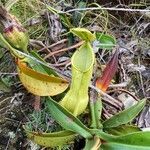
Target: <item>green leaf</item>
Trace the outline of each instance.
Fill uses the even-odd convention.
[[[117,138],[112,140],[113,142],[122,143],[134,145],[145,146],[150,146],[150,132],[144,132],[140,131],[142,132],[136,132],[121,136],[117,137],[115,137]]]
[[[48,147],[52,147],[63,146],[64,144],[68,144],[68,143],[73,141],[76,135],[76,134],[70,131],[62,131],[50,133],[41,133],[29,131],[25,129],[26,135],[27,133],[28,138],[35,142],[35,143],[40,145],[43,146]]]
[[[115,115],[109,119],[103,122],[104,129],[105,128],[109,128],[116,127],[120,125],[125,124],[133,120],[139,113],[144,107],[146,103],[146,100],[142,100],[140,101],[135,105]]]
[[[110,134],[115,135],[122,135],[135,132],[141,131],[140,128],[136,127],[138,126],[128,125],[123,125],[116,127],[112,128],[108,128],[104,129],[104,131]]]
[[[84,28],[73,28],[69,31],[71,32],[75,35],[79,37],[79,38],[88,42],[94,41],[96,38],[94,34],[93,34],[88,30]]]
[[[137,145],[139,146],[135,145],[122,144],[118,143],[105,143],[101,145],[101,148],[104,150],[150,150],[150,147],[148,146],[141,146]]]
[[[112,49],[116,44],[116,39],[112,36],[107,34],[99,33],[101,32],[96,32],[96,36],[97,42],[98,40],[100,44],[96,46],[102,49]]]
[[[96,135],[100,137],[103,140],[107,142],[112,142],[125,144],[132,145],[146,146],[150,146],[150,132],[141,132],[143,131],[131,133],[125,135],[117,136],[111,135],[99,130],[91,130],[91,133]]]
[[[96,100],[92,100],[91,98],[90,103],[91,118],[92,119],[91,123],[91,127],[94,128],[101,128],[102,126],[100,119],[101,120],[102,105],[102,102],[100,97],[98,96]]]
[[[58,75],[53,69],[49,68],[45,65],[41,64],[34,60],[28,57],[29,58],[25,58],[25,63],[26,61],[33,70],[34,68],[34,70],[39,72],[42,73],[50,75],[54,75],[54,76],[58,77]],[[46,63],[37,52],[33,51],[32,52],[31,50],[30,55],[36,59],[41,61],[42,62],[46,64]]]
[[[46,102],[46,103],[48,107],[48,109],[51,115],[64,129],[69,130],[75,132],[79,134],[85,138],[91,138],[92,136],[89,129],[83,124],[82,123],[79,119],[75,117],[64,108],[56,102],[51,99],[53,98],[47,97]]]
[[[59,11],[56,9],[50,6],[51,5],[46,5],[47,9],[54,14],[57,15],[59,14]]]
[[[0,48],[5,48],[5,43],[4,45],[3,41],[0,40]],[[0,34],[0,36],[1,36],[1,35]]]

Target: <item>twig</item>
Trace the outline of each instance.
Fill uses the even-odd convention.
[[[17,75],[19,73],[14,72],[16,73],[4,73],[6,72],[2,73],[4,72],[0,73],[0,77],[2,75]]]
[[[3,112],[5,110],[6,113],[8,107],[9,109],[10,107],[11,106],[7,106],[2,108],[1,107],[0,112]],[[5,114],[5,113],[4,112],[4,114]]]
[[[42,43],[44,42],[40,41],[31,39],[30,40],[31,45],[33,43],[37,44],[42,47],[44,47],[41,49],[47,50],[49,53],[50,51],[46,45]]]
[[[126,87],[128,83],[129,82],[121,82],[123,83],[109,85],[109,88],[117,88]]]
[[[50,51],[47,45],[46,47],[45,43],[44,45],[42,41],[39,41],[31,39],[30,42],[30,43],[34,43],[34,42],[38,44],[43,47],[41,50],[38,51],[45,50],[47,50],[48,54],[49,52],[50,54],[51,50]],[[54,56],[53,57],[53,58],[56,63],[56,60]]]
[[[90,85],[91,88],[95,90],[99,93],[105,97],[106,97],[110,100],[112,100],[108,102],[114,105],[117,104],[119,107],[122,107],[122,103],[118,101],[106,93],[96,87],[92,85]],[[115,104],[111,103],[114,102]]]
[[[113,7],[109,8],[105,7],[92,7],[88,8],[79,8],[73,9],[63,12],[64,11],[59,11],[59,14],[72,13],[70,12],[81,11],[86,11],[91,10],[89,11],[96,10],[106,10],[117,11],[132,12],[150,12],[150,10],[144,9],[137,9],[123,8],[119,8]]]
[[[10,121],[19,123],[21,121],[17,120],[10,118],[5,117],[5,119]]]
[[[5,102],[14,96],[10,96],[12,97],[8,97],[4,99],[1,101],[0,102],[0,106]]]
[[[63,52],[76,48],[80,46],[85,42],[83,41],[80,42],[74,45],[67,48],[61,49],[60,50],[49,53],[48,55],[43,58],[46,59],[51,56],[52,56],[61,52]]]
[[[49,49],[50,49],[62,43],[64,43],[68,41],[67,39],[62,39],[64,40],[58,41],[58,42],[53,44],[49,46],[46,47]],[[45,50],[45,47],[41,49],[40,48],[39,52]]]
[[[143,80],[142,76],[140,71],[138,71],[141,84],[141,87],[144,97],[146,97],[146,93],[145,93]]]
[[[103,111],[104,113],[103,114],[106,119],[108,119],[113,116],[114,115],[112,115],[109,113],[108,112],[103,106]]]
[[[133,97],[136,101],[139,101],[137,97],[128,91],[124,89],[113,89],[115,90],[111,90],[106,93],[109,93],[119,91],[121,91],[128,94]]]
[[[18,124],[17,128],[14,134],[16,135],[17,132],[19,128],[22,123],[21,120]],[[11,138],[12,137],[9,137],[5,150],[7,150],[8,149]]]
[[[115,108],[120,110],[122,108],[122,104],[121,106],[120,104],[117,100],[117,103],[111,100],[107,97],[103,96],[103,101],[108,104],[114,107],[115,107]]]
[[[58,67],[66,65],[71,62],[69,61],[71,60],[68,60],[62,63],[56,64],[51,64],[51,66]]]

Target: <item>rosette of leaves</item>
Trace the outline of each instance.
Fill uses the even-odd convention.
[[[94,55],[93,50],[90,43],[95,37],[92,33],[85,29],[77,28],[73,29],[70,31],[78,35],[85,41],[81,47],[73,54],[72,59],[72,79],[70,87],[70,89],[63,99],[60,101],[60,105],[56,104],[61,108],[61,104],[63,108],[67,113],[71,112],[70,114],[75,116],[80,114],[86,109],[88,102],[88,89],[90,81],[92,76],[94,60]],[[40,134],[26,130],[28,137],[33,140],[37,143],[41,145],[51,147],[62,146],[62,144],[66,144],[74,139],[77,134],[77,133],[72,132],[69,130],[64,130],[59,132],[47,133],[40,133]],[[68,117],[64,116],[60,115],[60,118],[68,121],[68,123],[73,121]],[[59,114],[60,112],[55,111],[54,113]],[[52,100],[50,97],[46,99]],[[80,35],[82,32],[82,38]],[[89,136],[91,135],[88,132]],[[51,116],[51,111],[50,114]]]
[[[118,113],[112,117],[104,121],[100,122],[101,118],[102,103],[100,99],[94,101],[96,102],[91,104],[90,111],[92,113],[91,124],[91,129],[85,125],[69,110],[60,104],[56,102],[51,98],[47,96],[46,100],[46,104],[48,108],[50,114],[55,120],[55,121],[61,125],[65,132],[70,132],[74,136],[79,135],[86,139],[84,150],[96,150],[101,149],[106,150],[110,149],[111,150],[116,150],[120,149],[127,150],[133,149],[134,150],[140,149],[144,150],[148,150],[150,146],[149,139],[150,141],[150,132],[142,132],[137,126],[133,126],[130,122],[138,115],[145,105],[146,100],[141,100],[135,105],[123,111]],[[116,71],[118,58],[118,52],[116,52],[111,59],[107,65],[102,76],[103,77],[98,78],[96,82],[96,86],[105,92],[107,90],[108,86]],[[29,137],[34,141],[39,144],[49,147],[53,147],[50,139],[52,138],[50,135],[48,140],[44,135],[36,133],[27,132]],[[48,146],[44,143],[50,141]],[[70,138],[68,142],[74,140]],[[37,135],[40,136],[41,137],[37,137]],[[54,137],[55,139],[55,133]],[[66,142],[63,143],[66,144]]]
[[[138,115],[145,105],[146,100],[141,100],[135,105],[123,111],[104,121],[100,122],[101,118],[101,112],[102,106],[100,98],[94,102],[90,108],[90,112],[93,114],[91,120],[91,129],[85,125],[76,117],[65,108],[58,103],[53,100],[49,96],[46,99],[46,104],[48,108],[50,114],[56,121],[56,122],[60,124],[64,130],[59,132],[49,133],[39,133],[31,132],[26,130],[28,137],[35,142],[43,146],[50,147],[60,146],[66,144],[74,139],[76,135],[79,135],[86,139],[86,142],[84,150],[96,150],[101,149],[106,150],[110,149],[111,150],[116,150],[120,149],[127,150],[133,149],[134,150],[140,149],[144,150],[148,150],[150,146],[149,142],[150,138],[150,132],[142,132],[137,126],[133,126],[130,122]],[[108,76],[104,78],[104,76],[112,72],[112,68],[116,67],[115,59],[117,59],[116,55],[116,52],[106,67],[102,76],[102,77],[98,78],[96,82],[96,86],[104,91],[108,88],[108,84],[113,76]],[[109,65],[113,63],[115,65]],[[98,125],[101,124],[101,126]]]

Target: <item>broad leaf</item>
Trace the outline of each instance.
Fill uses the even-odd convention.
[[[112,49],[116,44],[116,39],[112,36],[110,35],[97,32],[96,34],[96,38],[98,42],[99,40],[99,45],[96,46],[102,49]]]
[[[76,135],[76,134],[70,131],[62,131],[50,133],[44,133],[32,132],[25,129],[26,135],[27,133],[28,138],[35,142],[35,143],[40,145],[42,146],[49,147],[53,147],[62,146],[66,144],[68,144],[68,143],[73,141]]]
[[[145,146],[150,146],[150,132],[144,132],[140,131],[142,132],[136,132],[121,136],[117,137],[115,137],[117,138],[112,140],[113,142],[122,143],[134,145]]]
[[[105,128],[109,128],[116,127],[120,125],[125,124],[133,120],[139,113],[144,107],[146,103],[146,100],[142,100],[140,101],[135,105],[115,115],[109,119],[103,122],[104,129]]]
[[[27,66],[27,65],[19,60],[17,61],[18,71],[19,77],[22,83],[27,89],[30,92],[36,95],[43,96],[53,96],[59,94],[63,92],[67,89],[68,85],[68,82],[65,80],[61,78],[47,75],[39,72],[35,71]]]
[[[24,59],[26,63],[27,62],[29,64],[32,69],[41,73],[48,74],[49,75],[53,75],[58,77],[58,75],[53,69],[49,68],[45,65],[42,64],[32,59],[30,59],[29,57]],[[31,56],[44,63],[46,63],[37,52],[33,51],[31,51],[30,54]]]
[[[105,143],[103,144],[102,144],[101,148],[104,150],[150,150],[150,147],[148,146],[141,146],[137,145],[139,146],[135,145],[122,144],[118,143]]]
[[[110,134],[115,135],[122,135],[135,132],[141,131],[140,128],[136,127],[138,126],[128,125],[123,125],[116,127],[112,128],[108,128],[104,129],[104,131]]]
[[[101,120],[102,106],[102,102],[100,97],[98,96],[96,99],[96,100],[91,99],[90,101],[90,105],[91,117],[91,127],[94,128],[102,128]]]
[[[51,115],[64,129],[72,131],[77,133],[86,138],[91,138],[92,136],[89,129],[83,124],[82,123],[79,119],[75,117],[64,108],[56,102],[54,101],[49,97],[47,97],[46,103],[48,107],[48,109]]]
[[[112,142],[126,144],[133,145],[146,146],[150,146],[150,132],[141,132],[143,131],[131,133],[125,135],[117,136],[111,135],[99,130],[91,130],[91,133],[96,135],[100,137],[100,138],[106,142]]]

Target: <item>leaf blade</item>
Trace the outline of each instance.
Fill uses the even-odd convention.
[[[112,36],[107,34],[99,33],[101,32],[96,32],[96,36],[97,42],[98,40],[100,44],[96,46],[102,49],[109,49],[109,50],[113,48],[116,44],[116,39]]]
[[[68,144],[70,142],[75,138],[76,134],[72,132],[64,130],[64,131],[55,132],[51,133],[41,133],[29,131],[25,129],[25,131],[29,139],[30,139],[36,143],[42,146],[50,147],[63,146],[64,144]]]
[[[120,125],[125,124],[129,122],[136,117],[139,112],[143,109],[146,103],[146,100],[142,100],[135,105],[115,115],[109,119],[103,122],[104,129],[105,128],[109,128],[116,127]]]
[[[28,67],[27,66],[27,65],[19,60],[17,61],[18,71],[19,77],[21,81],[28,91],[36,95],[43,96],[53,96],[58,94],[61,93],[67,89],[69,84],[68,83],[67,81],[63,79],[58,77],[50,76],[49,75],[38,72]]]
[[[141,131],[140,128],[136,127],[138,126],[128,125],[122,125],[117,127],[111,128],[106,128],[104,131],[110,134],[114,135],[118,135],[118,136],[127,134],[135,132]]]
[[[138,132],[130,133],[125,135],[117,136],[111,135],[99,130],[91,130],[91,133],[96,135],[102,139],[103,140],[107,142],[112,142],[125,144],[132,145],[146,146],[150,146],[150,132],[145,132],[147,131],[143,132],[142,131]]]
[[[83,124],[82,123],[79,119],[73,116],[73,115],[60,105],[54,101],[49,97],[47,97],[46,104],[48,107],[48,109],[51,115],[64,129],[72,131],[77,133],[86,138],[91,138],[92,136],[89,129]]]
[[[103,150],[121,150],[119,149],[124,150],[150,150],[150,147],[148,146],[138,146],[140,145],[137,146],[133,145],[135,146],[131,145],[116,143],[104,143],[106,144],[102,144],[101,148],[103,148]]]

